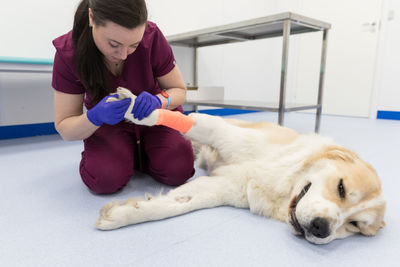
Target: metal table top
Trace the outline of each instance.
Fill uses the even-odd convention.
[[[250,40],[254,40],[279,36],[282,36],[283,32],[283,25],[284,21],[289,20],[291,21],[291,34],[296,34],[316,31],[320,31],[326,29],[330,29],[331,24],[325,22],[310,18],[290,12],[287,12],[278,14],[244,21],[230,24],[229,24],[173,35],[167,36],[166,38],[171,45],[194,47],[201,47],[236,42]]]

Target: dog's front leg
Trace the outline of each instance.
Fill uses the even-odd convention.
[[[103,207],[100,212],[100,216],[95,225],[98,229],[105,230],[110,230],[133,224],[142,223],[142,222],[159,220],[187,213],[196,210],[215,207],[219,206],[228,205],[244,208],[248,208],[245,187],[237,183],[232,183],[232,180],[226,177],[214,177],[204,176],[198,178],[171,191],[167,194],[145,200],[139,200],[131,199],[122,204],[116,203],[110,203]]]
[[[199,113],[192,113],[188,115],[193,119],[193,125],[191,129],[184,134],[186,138],[201,144],[205,144],[213,146],[215,142],[219,142],[215,138],[218,138],[222,131],[225,135],[229,133],[230,126],[221,118],[217,116],[213,116],[205,114]]]

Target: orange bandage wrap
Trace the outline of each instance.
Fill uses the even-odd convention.
[[[172,111],[163,109],[159,109],[158,119],[156,125],[161,125],[166,126],[184,133],[188,132],[192,127],[193,125],[193,119],[190,117],[183,114],[178,111]]]

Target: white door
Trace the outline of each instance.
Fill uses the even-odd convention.
[[[375,85],[376,96],[376,100],[371,116],[376,116],[376,111],[391,111],[400,112],[400,0],[385,0],[385,3],[382,14],[382,29],[379,48],[378,59],[377,77]]]
[[[379,32],[379,22],[382,4],[382,0],[302,0],[299,13],[310,17],[332,23],[332,28],[329,33],[325,84],[323,102],[323,114],[329,114],[368,117],[371,109],[371,102],[374,80]],[[318,85],[317,75],[319,71],[319,65],[321,44],[317,40],[322,39],[321,33],[309,36],[303,35],[299,36],[299,50],[298,57],[296,102],[311,103],[316,101],[315,89]]]

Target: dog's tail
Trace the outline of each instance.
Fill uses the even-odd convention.
[[[192,145],[195,157],[196,165],[201,168],[207,171],[207,172],[211,172],[216,167],[216,163],[222,159],[219,159],[219,155],[216,149],[208,145],[201,144],[196,142],[192,141]]]

